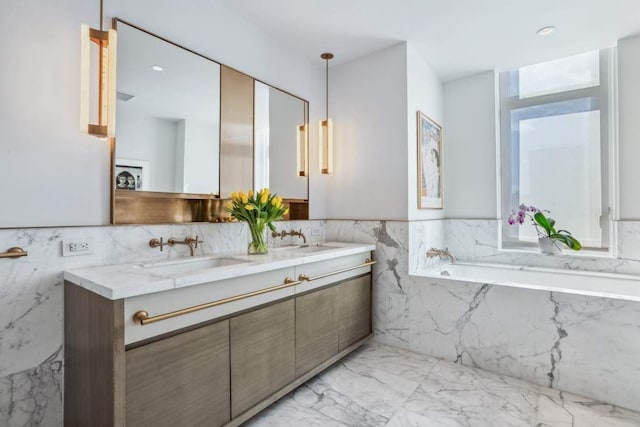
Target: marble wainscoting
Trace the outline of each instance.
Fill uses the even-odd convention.
[[[237,223],[217,224],[200,223],[175,225],[80,227],[0,230],[0,251],[16,245],[30,252],[28,257],[0,260],[0,426],[62,426],[63,336],[63,270],[73,268],[184,257],[190,255],[187,246],[166,247],[162,252],[147,245],[151,238],[197,236],[205,242],[196,249],[196,255],[246,251],[249,235],[246,225]],[[279,230],[301,229],[313,241],[324,241],[324,221],[293,221],[276,223]],[[83,256],[62,257],[62,240],[87,237],[93,239],[95,253]],[[295,243],[286,239],[269,242],[275,244]],[[312,228],[321,230],[321,235],[311,237]]]
[[[376,244],[375,258],[377,262],[372,268],[373,282],[373,326],[376,342],[407,349],[409,344],[409,324],[408,309],[410,283],[411,279],[408,274],[409,258],[409,246],[408,223],[396,221],[371,221],[327,220],[327,241],[338,241]]]
[[[373,323],[375,339],[377,342],[405,349],[409,349],[409,299],[416,278],[409,274],[411,268],[418,268],[417,257],[409,258],[410,251],[425,252],[430,246],[441,246],[443,242],[443,228],[441,220],[412,222],[400,221],[374,221],[326,220],[327,241],[339,241],[376,244],[376,263],[373,267],[373,280],[374,284],[373,295]],[[421,261],[420,265],[431,262],[437,262],[437,260]]]

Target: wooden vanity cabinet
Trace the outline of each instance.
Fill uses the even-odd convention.
[[[225,320],[217,323],[186,332],[126,351],[126,425],[131,426],[212,426],[220,426],[230,420],[229,331],[229,321]]]
[[[238,426],[357,348],[371,333],[371,274],[367,264],[361,267],[362,260],[356,256],[337,263],[329,261],[303,266],[294,276],[308,272],[310,279],[297,282],[295,291],[243,309],[162,333],[125,345],[126,328],[146,328],[150,327],[134,323],[126,313],[125,300],[109,300],[69,282],[65,283],[65,426],[223,426]],[[166,302],[174,301],[177,290],[166,293]],[[142,301],[145,306],[164,302],[150,299]],[[259,279],[271,284],[273,279],[262,275]]]

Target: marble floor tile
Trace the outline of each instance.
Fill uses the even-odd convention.
[[[298,403],[290,396],[286,396],[275,404],[263,411],[248,422],[245,426],[284,427],[296,427],[300,426],[317,427],[337,427],[344,426],[344,424],[328,417],[302,403]]]
[[[394,347],[376,343],[372,343],[364,346],[342,362],[346,365],[351,366],[362,365],[370,369],[374,369],[382,371],[413,381],[421,382],[427,377],[434,367],[440,363],[439,359],[434,358]]]
[[[514,426],[545,427],[640,427],[640,414],[597,401],[539,386],[525,381],[379,344],[367,344],[273,405],[245,424],[252,427],[275,426],[364,426],[407,427],[507,427]]]
[[[533,426],[536,416],[536,406],[538,394],[535,388],[515,384],[504,377],[487,375],[478,370],[465,368],[447,363],[443,363],[435,368],[405,404],[404,408],[434,420],[445,422],[453,420],[463,426],[475,427],[486,426]]]

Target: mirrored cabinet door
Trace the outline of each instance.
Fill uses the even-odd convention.
[[[117,69],[117,120],[114,183],[116,191],[145,191],[170,193],[219,194],[219,177],[220,65],[210,60],[122,22],[118,20],[117,27],[119,43]]]

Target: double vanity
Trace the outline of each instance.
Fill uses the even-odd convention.
[[[374,246],[342,243],[325,243],[272,249],[268,255],[251,256],[231,254],[78,269],[65,272],[65,426],[182,425],[239,425],[361,345],[371,335],[371,276]]]

